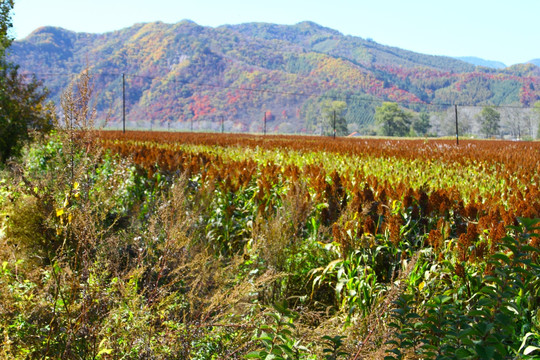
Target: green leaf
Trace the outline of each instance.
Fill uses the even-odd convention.
[[[265,340],[272,341],[273,339],[270,335],[265,332],[263,332],[260,336],[255,338],[255,340]]]
[[[97,355],[98,356],[100,356],[104,354],[111,354],[113,351],[113,349],[109,349],[105,348],[105,349],[100,350]]]
[[[496,260],[500,260],[506,263],[507,264],[511,263],[511,259],[506,255],[501,253],[495,253],[497,254],[493,254],[491,257]]]
[[[399,346],[398,342],[395,340],[390,340],[385,343],[391,345]]]
[[[276,322],[276,323],[280,323],[281,321],[281,316],[279,314],[275,313],[270,313],[269,316],[273,318]]]
[[[540,249],[529,245],[522,245],[521,248],[522,251],[525,252],[534,252],[532,253],[540,252]],[[538,236],[538,234],[531,234],[534,235]]]
[[[540,218],[525,218],[517,217],[518,222],[523,225],[526,229],[530,229],[537,224],[540,224]]]
[[[495,349],[491,346],[485,346],[484,344],[480,344],[475,347],[475,349],[477,353],[481,359],[493,359],[494,357]]]
[[[460,348],[458,349],[457,349],[455,354],[456,356],[456,358],[460,359],[464,358],[463,359],[469,358],[470,354],[471,355],[469,351],[464,348]]]
[[[525,346],[527,342],[528,338],[532,336],[537,338],[538,340],[539,336],[538,335],[532,332],[528,332],[524,337],[522,341],[522,343],[518,351],[520,353]],[[530,349],[529,353],[533,351],[540,350],[540,348],[538,348],[534,346],[528,346],[533,348],[534,349]],[[525,356],[529,354],[524,352]],[[526,350],[528,348],[527,346]]]
[[[389,352],[396,354],[399,357],[401,357],[402,354],[400,350],[398,349],[391,349],[389,350],[386,351]]]
[[[261,359],[263,355],[264,356],[261,351],[255,351],[251,352],[246,355],[245,354],[245,358],[252,358]]]
[[[524,355],[528,355],[536,351],[540,351],[540,347],[538,347],[530,345],[526,347],[523,353]]]
[[[279,312],[285,315],[288,315],[289,311],[288,309],[288,305],[286,300],[282,301],[279,301],[273,304],[273,307]]]

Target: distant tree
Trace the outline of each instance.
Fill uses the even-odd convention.
[[[46,131],[52,128],[53,111],[44,104],[47,93],[41,87],[40,83],[34,78],[28,79],[18,74],[18,67],[5,59],[6,50],[13,41],[8,32],[12,25],[10,15],[13,5],[13,0],[0,0],[0,162],[4,163],[9,158],[18,155],[25,140],[31,139],[33,130]]]
[[[345,119],[344,113],[347,108],[347,104],[343,101],[324,101],[321,106],[321,110],[323,117],[323,130],[324,134],[329,135],[334,135],[334,128],[336,132],[336,136],[342,136],[347,135],[347,123]]]
[[[418,136],[426,136],[430,128],[430,118],[429,114],[425,112],[421,112],[418,116],[413,119],[412,126],[413,129]]]
[[[539,139],[540,139],[540,101],[537,101],[534,105],[533,110],[536,115],[538,126],[538,128],[536,138]]]
[[[5,55],[5,50],[10,46],[12,42],[12,38],[8,34],[9,29],[12,27],[11,16],[10,18],[10,13],[13,7],[13,0],[0,0],[0,58],[3,59]]]
[[[400,109],[396,103],[384,102],[381,107],[376,107],[375,118],[376,122],[381,127],[383,136],[406,136],[410,133],[412,115],[404,110]]]
[[[480,120],[482,132],[484,133],[487,138],[497,135],[499,131],[500,125],[500,119],[501,117],[499,112],[495,110],[492,106],[487,106],[482,109],[480,116]]]
[[[365,128],[368,126],[373,124],[374,120],[375,107],[374,107],[372,102],[374,98],[367,95],[363,95],[354,94],[347,102],[347,110],[345,118],[346,118],[347,124],[358,124],[358,129]],[[342,93],[337,96],[344,97],[348,97],[352,93]]]
[[[500,134],[508,134],[517,139],[532,139],[535,135],[533,132],[535,119],[533,114],[520,108],[507,108],[501,110],[501,121]]]

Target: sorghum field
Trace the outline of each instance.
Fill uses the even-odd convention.
[[[128,359],[529,359],[540,357],[539,281],[540,142],[469,141],[405,140],[187,133],[59,131],[27,147],[21,162],[12,165],[0,186],[0,255],[3,260],[0,272],[0,354],[5,358]]]

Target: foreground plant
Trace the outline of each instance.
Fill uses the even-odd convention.
[[[267,314],[274,322],[268,325],[261,325],[256,336],[254,338],[255,341],[259,341],[263,348],[262,350],[252,352],[246,355],[246,358],[257,359],[293,360],[302,359],[307,355],[307,348],[301,345],[301,343],[293,332],[295,329],[294,321],[298,316],[298,314],[288,309],[286,302],[281,303],[277,303],[273,305],[275,311]]]
[[[387,351],[393,353],[386,359],[402,359],[408,348],[423,358],[432,359],[504,359],[509,357],[523,359],[536,358],[538,342],[538,305],[540,266],[537,261],[540,250],[537,245],[540,219],[527,219],[521,218],[519,226],[511,226],[496,252],[489,257],[484,272],[474,272],[468,275],[468,265],[461,263],[453,265],[448,261],[449,273],[456,273],[452,283],[435,290],[431,298],[425,304],[411,304],[414,294],[403,295],[395,304],[392,326],[397,330],[396,338],[386,343],[393,346]]]

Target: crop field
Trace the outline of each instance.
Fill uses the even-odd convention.
[[[293,279],[311,291],[293,290],[299,298],[309,296],[312,302],[329,287],[334,288],[333,302],[325,305],[367,316],[407,266],[407,262],[428,250],[432,259],[454,258],[453,272],[464,279],[503,247],[507,226],[519,226],[519,218],[540,218],[540,144],[493,141],[466,141],[457,146],[451,141],[307,138],[303,137],[267,137],[243,135],[140,133],[121,134],[109,132],[102,136],[105,147],[134,161],[150,173],[186,174],[196,192],[211,192],[213,213],[205,220],[208,241],[224,257],[246,252],[257,247],[259,256],[276,257],[275,252],[291,252],[288,256],[298,256],[298,247],[319,245],[328,252],[329,262],[322,261],[317,268],[306,268],[306,277]],[[426,272],[408,285],[419,287],[424,296],[432,295],[426,287]],[[531,237],[528,244],[537,249],[538,237]]]
[[[3,307],[0,316],[4,337],[2,354],[7,357],[134,359],[533,359],[540,354],[540,269],[538,265],[540,201],[540,142],[470,141],[406,140],[225,134],[105,131],[55,134],[26,150],[24,167],[13,175],[13,183],[2,182],[2,212],[10,217],[2,224],[2,271],[0,289]],[[38,229],[42,237],[32,238],[28,232]]]
[[[453,141],[419,140],[357,139],[284,136],[268,137],[245,135],[196,134],[142,132],[124,134],[106,131],[101,137],[105,147],[125,157],[131,156],[134,162],[152,174],[157,171],[169,174],[185,173],[196,178],[197,186],[218,186],[221,192],[235,194],[252,191],[259,212],[268,209],[274,212],[280,201],[272,206],[259,199],[277,200],[302,184],[308,200],[330,217],[322,222],[333,226],[346,210],[356,217],[360,229],[369,218],[378,219],[376,233],[382,233],[390,226],[388,221],[409,218],[427,223],[431,220],[445,220],[453,231],[445,235],[457,237],[466,232],[467,227],[482,224],[482,230],[489,230],[501,225],[515,225],[518,217],[540,217],[540,142],[464,141],[457,147]],[[435,229],[423,223],[422,232],[428,232]],[[374,211],[366,213],[368,208]]]

